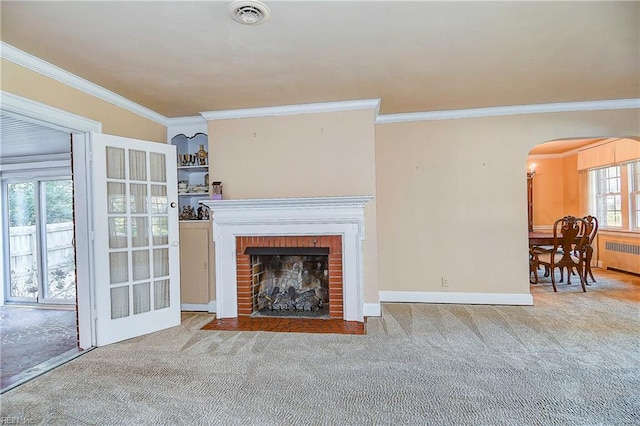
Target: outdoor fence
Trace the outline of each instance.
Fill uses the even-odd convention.
[[[75,275],[73,239],[74,235],[73,222],[66,222],[46,225],[46,242],[47,246],[42,248],[46,253],[47,265],[42,265],[47,272],[45,276],[45,284],[48,294],[39,296],[56,299],[75,298]],[[10,227],[9,234],[11,285],[11,297],[36,297],[38,290],[38,273],[37,262],[40,244],[37,238],[35,226]]]

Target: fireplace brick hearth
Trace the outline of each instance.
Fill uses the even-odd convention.
[[[343,276],[342,253],[342,235],[301,235],[299,236],[236,236],[237,292],[237,307],[239,316],[248,316],[253,314],[253,305],[252,276],[250,254],[244,254],[247,248],[282,248],[286,247],[293,248],[305,248],[312,247],[329,249],[328,261],[329,267],[329,318],[342,318],[344,314],[343,303]]]

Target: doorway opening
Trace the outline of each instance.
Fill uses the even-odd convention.
[[[88,240],[88,209],[85,202],[77,202],[87,198],[84,159],[88,131],[101,131],[101,124],[14,95],[3,93],[3,102],[0,114],[1,131],[0,172],[0,232],[2,236],[0,247],[0,272],[4,285],[0,287],[0,305],[3,355],[1,393],[6,391],[74,358],[93,346],[93,332],[91,324]],[[78,165],[72,163],[72,144],[77,151]]]
[[[541,246],[548,251],[553,249],[553,226],[556,221],[566,216],[584,217],[591,216],[596,218],[596,231],[589,241],[589,260],[585,267],[589,272],[587,279],[587,291],[597,285],[596,269],[615,269],[635,274],[640,273],[639,265],[640,243],[638,231],[640,231],[640,139],[632,137],[599,137],[556,140],[543,143],[533,148],[528,155],[526,164],[528,185],[529,217],[529,247]],[[544,270],[543,275],[536,277],[533,268],[536,262],[530,251],[530,277],[535,285],[550,286],[550,271]],[[559,280],[559,271],[556,267],[555,274]]]

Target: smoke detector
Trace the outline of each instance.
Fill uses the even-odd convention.
[[[254,0],[237,0],[229,5],[229,10],[233,18],[238,22],[245,25],[257,25],[266,21],[270,16],[270,11],[268,7],[260,1]]]

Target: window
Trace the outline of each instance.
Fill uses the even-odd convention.
[[[614,166],[595,170],[596,190],[596,215],[602,227],[609,227],[622,228],[622,207],[621,184],[621,177],[620,166]]]
[[[637,161],[629,165],[630,173],[630,203],[632,214],[631,213],[632,221],[632,227],[636,230],[640,230],[640,161]]]
[[[590,211],[597,217],[601,228],[640,231],[640,161],[636,160],[630,163],[594,169],[589,172],[590,192]]]
[[[76,298],[75,289],[75,262],[73,242],[74,233],[73,222],[73,195],[71,178],[37,178],[36,179],[8,181],[4,184],[7,209],[6,213],[7,223],[2,235],[8,235],[6,259],[0,259],[5,262],[6,283],[5,296],[6,300],[17,302],[62,303],[74,303]]]

